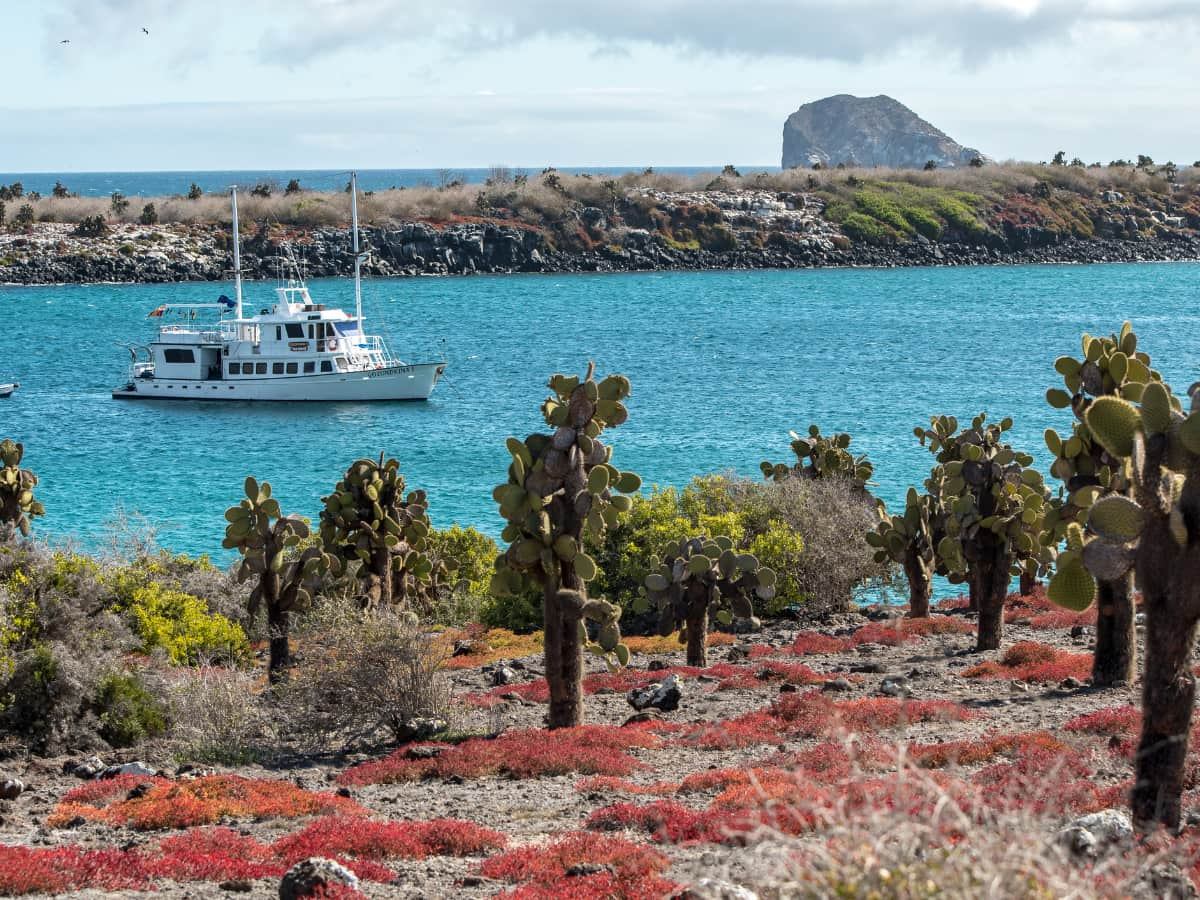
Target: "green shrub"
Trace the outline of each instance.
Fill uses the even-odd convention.
[[[867,215],[859,213],[850,213],[840,223],[844,233],[854,241],[879,246],[895,243],[897,236],[895,231],[890,227]]]
[[[748,552],[754,555],[762,565],[776,572],[777,578],[775,599],[765,605],[764,611],[770,614],[775,613],[804,596],[796,571],[796,562],[804,551],[805,547],[803,537],[783,522],[776,520],[769,523],[766,531],[755,535],[749,544]]]
[[[976,239],[983,237],[987,230],[967,202],[979,202],[981,198],[964,192],[956,192],[955,195],[939,197],[934,203],[934,209],[951,228],[967,238]]]
[[[114,611],[124,614],[141,640],[143,651],[148,653],[161,648],[174,664],[196,664],[203,661],[237,662],[248,653],[248,642],[242,627],[224,616],[210,612],[208,603],[203,599],[149,580],[131,583],[128,568],[116,577],[119,585]]]
[[[168,725],[165,707],[142,683],[136,675],[131,673],[111,673],[100,680],[97,687],[94,704],[100,718],[100,735],[114,748],[134,746],[143,740],[163,734]]]
[[[907,207],[902,211],[905,218],[918,233],[931,240],[937,240],[941,238],[942,226],[936,217],[924,209],[913,207]]]
[[[484,600],[479,610],[479,622],[489,628],[504,628],[519,634],[530,634],[543,628],[542,598],[530,590],[519,595],[489,596]]]
[[[461,625],[479,621],[480,610],[488,601],[490,594],[490,583],[499,549],[493,538],[473,528],[464,528],[454,525],[448,530],[432,530],[429,537],[429,556],[436,563],[444,563],[450,571],[450,576],[437,586],[432,606],[427,612],[435,623],[448,625]]]
[[[880,194],[870,191],[859,191],[854,196],[855,205],[859,211],[889,226],[896,231],[903,234],[912,234],[913,228],[899,208],[892,201]]]

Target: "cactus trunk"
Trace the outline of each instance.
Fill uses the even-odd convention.
[[[910,616],[916,618],[925,618],[929,616],[929,608],[932,590],[932,579],[929,565],[914,547],[910,546],[905,550],[904,571],[909,585],[910,601]]]
[[[1097,686],[1112,686],[1119,683],[1132,683],[1135,676],[1136,650],[1136,634],[1134,620],[1133,577],[1131,572],[1118,581],[1098,581],[1096,640],[1093,669],[1093,684]]]
[[[1031,596],[1037,584],[1037,579],[1035,574],[1023,570],[1020,575],[1019,580],[1019,592],[1021,596]]]
[[[280,579],[278,575],[268,571],[261,580],[262,602],[266,609],[267,615],[269,650],[268,675],[270,684],[277,684],[282,680],[290,660],[290,649],[289,638],[290,616],[288,611],[281,608],[280,599]]]
[[[1143,726],[1136,756],[1135,782],[1131,803],[1134,820],[1144,831],[1160,823],[1173,830],[1179,826],[1188,746],[1196,684],[1190,666],[1196,631],[1195,621],[1188,627],[1181,627],[1169,610],[1169,596],[1147,597],[1145,603],[1147,616],[1145,669],[1143,683]]]
[[[1000,551],[994,551],[974,565],[971,575],[973,592],[977,592],[979,617],[977,647],[979,651],[1000,649],[1003,637],[1003,609],[1010,581],[1010,562]]]
[[[687,665],[704,668],[708,666],[707,653],[708,614],[707,602],[699,603],[693,602],[690,606],[686,620],[687,630]]]
[[[575,727],[582,724],[584,711],[582,685],[583,661],[583,645],[580,634],[581,618],[577,610],[567,607],[562,601],[555,583],[548,581],[544,587],[544,660],[546,677],[550,692],[548,725],[550,729]],[[582,582],[571,569],[565,580],[565,587],[579,591],[585,590]]]
[[[268,677],[271,684],[280,683],[291,660],[290,653],[289,633],[290,627],[290,612],[286,610],[280,610],[273,606],[268,608],[269,646],[269,662]]]
[[[980,600],[980,590],[975,578],[971,576],[968,580],[968,610],[974,612],[979,612],[981,607]]]

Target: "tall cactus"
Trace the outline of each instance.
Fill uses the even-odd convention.
[[[1083,360],[1064,356],[1055,361],[1055,369],[1063,378],[1065,388],[1047,391],[1047,401],[1055,408],[1071,410],[1076,420],[1068,437],[1051,429],[1046,432],[1046,444],[1055,458],[1050,473],[1064,482],[1067,493],[1066,501],[1058,506],[1056,518],[1063,523],[1086,523],[1089,506],[1099,497],[1130,495],[1131,485],[1122,460],[1109,454],[1100,442],[1095,440],[1086,422],[1086,412],[1096,398],[1106,396],[1138,401],[1148,383],[1162,380],[1159,373],[1150,368],[1150,355],[1137,350],[1137,337],[1127,321],[1118,333],[1107,338],[1082,335]],[[1121,682],[1131,683],[1135,675],[1136,653],[1132,571],[1126,571],[1114,580],[1099,580],[1093,684],[1106,686]]]
[[[721,536],[710,540],[700,538],[682,539],[665,553],[655,569],[645,578],[646,596],[640,596],[634,606],[636,612],[643,612],[649,608],[649,601],[655,603],[660,614],[659,633],[666,636],[678,627],[681,641],[686,641],[688,666],[707,667],[707,637],[710,617],[728,624],[735,618],[754,620],[753,596],[767,601],[774,597],[776,580],[774,571],[761,565],[753,554],[735,552],[730,538]]]
[[[605,429],[625,423],[628,413],[622,401],[630,394],[629,380],[613,374],[597,384],[591,362],[584,378],[555,374],[547,384],[552,393],[542,406],[543,417],[553,434],[534,433],[522,441],[510,436],[506,445],[512,457],[507,480],[493,491],[502,516],[508,521],[501,538],[510,545],[497,559],[492,591],[502,594],[520,592],[531,578],[543,591],[545,668],[550,691],[549,727],[553,728],[578,726],[583,720],[582,678],[584,645],[587,641],[586,618],[599,624],[597,643],[592,650],[624,665],[630,651],[620,642],[619,607],[605,600],[587,598],[587,583],[597,576],[596,564],[584,551],[584,534],[599,537],[633,507],[629,493],[639,490],[642,481],[634,472],[622,472],[611,464],[611,450],[599,439]]]
[[[378,461],[364,458],[353,463],[330,495],[322,499],[326,507],[320,513],[319,532],[325,551],[346,563],[356,560],[362,562],[357,571],[365,606],[392,603],[406,604],[418,599],[427,599],[443,566],[431,557],[429,539],[431,530],[426,493],[420,490],[408,491],[398,461],[381,453]]]
[[[310,531],[306,522],[297,515],[282,516],[278,502],[272,497],[270,484],[264,481],[260,484],[250,475],[244,485],[246,497],[226,511],[225,517],[228,522],[223,547],[237,550],[243,558],[237,572],[238,582],[258,579],[249,597],[249,609],[252,616],[265,607],[269,632],[269,659],[268,674],[271,684],[280,681],[290,660],[289,634],[291,614],[307,605],[321,577],[336,563],[316,547],[308,547],[296,559],[288,559],[288,551],[309,537]]]
[[[33,489],[38,483],[38,478],[31,470],[20,468],[25,446],[6,438],[0,445],[0,541],[9,540],[17,530],[24,536],[28,537],[31,531],[31,520],[45,514],[44,506],[34,498]]]
[[[818,425],[810,425],[807,438],[802,438],[795,432],[788,432],[792,440],[790,446],[798,460],[792,465],[764,461],[759,465],[765,479],[782,481],[790,477],[840,477],[850,480],[856,487],[865,488],[873,473],[873,466],[864,454],[855,457],[848,450],[852,437],[845,433],[836,433],[831,436],[822,436]]]
[[[932,578],[939,566],[935,549],[942,535],[938,530],[939,516],[934,498],[910,488],[907,493],[905,511],[894,516],[883,512],[876,530],[866,534],[867,543],[876,549],[875,558],[878,563],[890,559],[902,565],[909,587],[911,617],[918,618],[928,617],[932,588]]]
[[[1058,569],[1050,584],[1050,597],[1071,608],[1086,608],[1097,596],[1097,579],[1114,581],[1133,569],[1142,595],[1146,622],[1142,725],[1131,805],[1135,822],[1144,829],[1160,823],[1174,829],[1179,825],[1186,761],[1196,689],[1191,659],[1200,615],[1200,383],[1190,388],[1190,413],[1183,414],[1181,400],[1160,380],[1146,382],[1137,405],[1119,397],[1100,396],[1088,407],[1084,419],[1093,436],[1121,467],[1132,486],[1132,497],[1114,493],[1097,500],[1088,513],[1089,536],[1075,525],[1071,548],[1060,557]]]
[[[935,549],[952,582],[969,581],[978,599],[979,619],[977,646],[979,650],[999,649],[1003,634],[1003,605],[1011,578],[1022,570],[1035,571],[1053,558],[1054,548],[1043,542],[1043,520],[1049,496],[1040,473],[1031,467],[1034,458],[1001,441],[1004,433],[1011,428],[1012,420],[1007,418],[997,424],[988,424],[982,413],[960,432],[955,417],[932,417],[930,429],[914,429],[923,446],[927,442],[938,463],[925,484],[941,515],[945,534]]]

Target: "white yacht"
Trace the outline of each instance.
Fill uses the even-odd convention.
[[[162,318],[156,338],[147,345],[128,347],[132,360],[127,384],[111,392],[114,399],[325,401],[427,400],[445,369],[446,361],[411,363],[394,358],[380,336],[367,334],[363,326],[360,267],[364,254],[359,250],[355,176],[351,176],[352,219],[356,308],[355,315],[314,302],[302,278],[291,279],[276,289],[273,304],[256,315],[244,316],[238,230],[236,189],[232,190],[235,298],[212,304],[173,304],[161,306],[149,315]]]

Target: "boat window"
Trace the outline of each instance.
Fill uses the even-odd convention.
[[[267,363],[261,362],[256,364],[255,372],[259,375],[263,375],[267,374]]]
[[[304,363],[304,368],[303,370],[305,374],[310,374],[315,372],[315,362],[310,361]]]
[[[166,348],[164,351],[164,361],[167,363],[179,364],[195,362],[194,351],[190,349],[178,348]]]
[[[290,375],[298,374],[298,364],[293,362],[286,364],[286,373]]]
[[[241,363],[229,363],[229,374],[233,375],[237,375],[241,373]]]
[[[280,326],[276,326],[276,340],[282,340],[282,329]]]
[[[315,338],[314,327],[312,323],[309,323],[308,328],[308,336],[310,340]]]
[[[321,373],[327,373],[332,372],[332,363],[328,360],[322,360],[321,363]]]
[[[284,364],[280,362],[277,362],[272,364],[272,374],[284,374]]]
[[[347,362],[346,358],[342,357],[336,357],[336,364],[339,371],[347,371]]]
[[[304,338],[304,332],[303,325],[299,323],[287,323],[285,327],[289,339]]]

